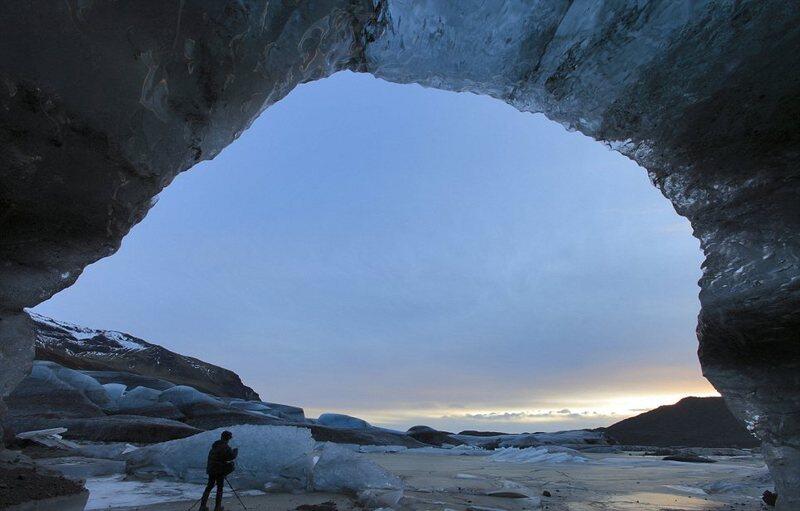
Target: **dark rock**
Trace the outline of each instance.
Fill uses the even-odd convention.
[[[78,495],[86,491],[83,484],[48,472],[31,468],[0,466],[0,509],[5,509],[13,506],[69,495]],[[34,505],[29,509],[45,509],[38,507]],[[46,509],[56,509],[56,507],[51,507]]]
[[[31,370],[33,358],[33,341],[36,337],[32,322],[26,313],[20,311],[16,312],[5,312],[0,305],[0,421],[6,412],[6,405],[4,400]],[[0,438],[5,442],[8,436],[3,430],[2,422],[0,422]]]
[[[716,460],[710,459],[705,457],[689,454],[684,454],[678,455],[667,456],[662,459],[665,461],[671,461],[691,463],[716,463]]]
[[[201,432],[201,430],[180,422],[152,417],[116,415],[110,416],[83,418],[10,417],[5,417],[4,425],[18,432],[64,427],[69,430],[62,435],[68,439],[104,442],[156,443],[190,436]]]
[[[667,405],[624,420],[606,428],[605,435],[618,443],[656,446],[661,447],[688,446],[693,447],[755,447],[760,443],[729,410],[722,398],[714,397],[703,398],[687,397],[672,405]]]
[[[407,431],[408,434],[417,433],[429,433],[442,432],[428,426],[422,425],[417,425],[410,427]],[[448,434],[453,434],[448,432],[444,432]]]
[[[497,491],[486,492],[486,496],[498,498],[519,499],[525,499],[530,497],[523,493],[506,490],[499,490]]]
[[[643,454],[646,456],[669,456],[679,454],[675,449],[667,448],[662,448],[652,451],[648,451]]]
[[[384,445],[403,446],[409,448],[425,447],[426,445],[406,435],[398,433],[394,433],[377,428],[363,429],[354,429],[334,428],[318,425],[310,425],[311,432],[315,440],[322,442],[329,442],[362,445]]]
[[[546,497],[550,497],[552,496],[551,493],[547,490],[545,490],[542,492],[542,496]]]
[[[270,408],[269,413],[289,421],[299,422],[307,420],[306,419],[303,408],[289,405],[267,402],[261,402],[265,405]]]
[[[460,445],[464,443],[452,437],[452,433],[443,431],[436,430],[427,426],[414,426],[405,433],[409,436],[422,443],[435,446],[440,446],[444,444],[455,445]]]
[[[773,507],[777,504],[778,495],[768,490],[765,490],[762,495],[762,499],[765,504]]]
[[[337,506],[335,502],[331,501],[327,501],[319,504],[303,504],[295,508],[296,511],[337,511]]]
[[[465,430],[457,434],[460,435],[481,437],[486,437],[497,436],[510,435],[507,433],[496,432],[490,431],[485,431]]]
[[[203,430],[207,430],[243,424],[264,425],[284,425],[288,423],[281,419],[276,419],[267,417],[262,414],[248,412],[227,407],[208,404],[197,404],[183,409],[186,416],[185,422],[192,426]]]

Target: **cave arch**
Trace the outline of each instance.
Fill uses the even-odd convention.
[[[698,334],[703,372],[762,440],[784,510],[800,506],[800,216],[798,174],[800,159],[800,73],[800,4],[776,0],[731,2],[505,1],[326,0],[287,5],[257,0],[175,2],[64,2],[57,5],[41,0],[5,3],[0,9],[4,37],[0,67],[0,227],[0,337],[0,395],[5,395],[26,370],[32,356],[32,334],[24,310],[72,284],[86,265],[113,253],[128,230],[145,215],[155,195],[180,172],[216,154],[239,135],[262,110],[285,96],[295,85],[348,68],[389,80],[494,96],[523,111],[540,112],[569,128],[606,142],[647,169],[651,179],[681,214],[689,219],[705,253]]]

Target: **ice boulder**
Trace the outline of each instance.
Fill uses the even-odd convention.
[[[113,408],[116,408],[118,400],[122,397],[126,390],[126,385],[119,383],[108,383],[103,385],[107,395],[111,402],[109,406]]]
[[[403,484],[400,478],[380,466],[348,448],[337,444],[324,443],[312,473],[312,486],[314,490],[341,493],[357,494],[363,502],[373,507],[390,507],[396,505],[402,496]]]
[[[49,362],[35,361],[33,365],[30,374],[19,383],[6,400],[9,410],[9,416],[16,417],[52,417],[56,418],[71,417],[95,417],[104,415],[101,409],[80,390],[58,376],[52,366],[61,367]],[[41,425],[19,424],[16,426],[26,429],[46,429],[61,425]]]
[[[242,425],[226,428],[234,434],[230,446],[240,449],[236,463],[236,470],[228,477],[236,488],[266,490],[302,490],[307,488],[313,461],[312,454],[315,444],[309,429],[286,426]],[[148,446],[126,454],[127,472],[142,475],[146,474],[171,477],[182,481],[200,483],[205,482],[207,477],[205,471],[208,451],[224,429],[220,428],[185,438]]]
[[[182,411],[196,405],[205,405],[220,406],[224,404],[221,400],[199,391],[191,386],[179,385],[174,387],[167,389],[160,393],[159,400],[172,403],[177,408]]]
[[[93,403],[102,408],[108,404],[110,400],[105,388],[95,379],[78,371],[66,368],[55,363],[42,361],[37,364],[46,365],[58,379],[80,392]]]
[[[329,413],[323,413],[317,420],[318,424],[333,428],[354,429],[367,429],[372,427],[369,423],[361,419],[343,414]]]
[[[563,447],[550,445],[539,447],[517,448],[513,447],[496,449],[488,458],[492,461],[526,463],[553,463],[576,462],[584,462],[588,460],[575,450]]]
[[[252,401],[236,400],[228,403],[230,407],[235,409],[258,413],[277,418],[272,412],[272,408],[261,402],[257,401]]]
[[[271,414],[276,415],[290,421],[302,422],[306,421],[303,408],[289,405],[269,402],[261,402],[272,409]]]
[[[172,402],[165,400],[161,400],[162,392],[151,388],[143,387],[139,386],[127,391],[120,397],[116,400],[116,408],[119,413],[123,414],[152,416],[173,419],[179,419],[184,416]]]

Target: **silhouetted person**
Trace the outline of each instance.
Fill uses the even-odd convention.
[[[215,511],[223,511],[222,498],[225,480],[226,476],[234,470],[234,461],[238,454],[238,449],[232,449],[228,443],[233,436],[230,431],[223,431],[220,439],[214,442],[208,454],[207,465],[208,482],[203,494],[200,507],[201,511],[208,511],[207,503],[211,491],[215,485],[217,486],[215,505]]]

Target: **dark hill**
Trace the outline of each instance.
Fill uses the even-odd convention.
[[[637,416],[626,419],[608,427],[605,431],[607,438],[626,445],[643,445],[665,447],[675,446],[696,447],[757,447],[760,443],[729,410],[721,397],[709,397],[705,398],[687,397],[675,404],[662,406]]]

